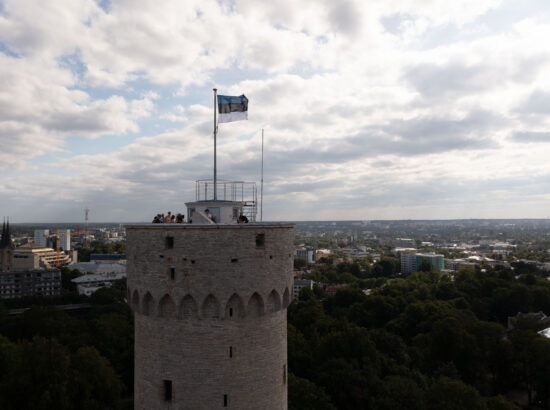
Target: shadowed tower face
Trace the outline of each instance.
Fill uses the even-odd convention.
[[[135,225],[127,226],[128,300],[135,314],[135,409],[145,409],[277,409],[287,409],[287,332],[286,309],[291,299],[293,254],[293,224],[260,223],[204,225],[185,224]]]

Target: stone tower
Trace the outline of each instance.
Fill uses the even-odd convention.
[[[293,253],[293,225],[282,223],[258,223],[238,224],[232,221],[224,222],[224,206],[229,210],[231,206],[240,207],[242,203],[221,202],[221,223],[196,223],[197,213],[192,224],[127,225],[127,248],[128,300],[135,314],[135,409],[268,409],[279,410],[287,408],[287,326],[286,309],[291,300]],[[206,206],[217,205],[210,200]],[[197,203],[192,203],[198,213]]]

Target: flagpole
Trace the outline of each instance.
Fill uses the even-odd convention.
[[[263,172],[264,152],[264,130],[262,127],[262,142],[261,163],[261,187],[260,208],[260,222],[263,222]]]
[[[217,172],[216,153],[216,149],[217,127],[216,121],[217,111],[217,89],[215,88],[213,89],[214,93],[214,190],[214,200],[217,200]]]

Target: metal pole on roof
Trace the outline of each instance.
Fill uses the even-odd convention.
[[[213,190],[214,188],[214,200],[217,200],[217,172],[216,153],[216,149],[217,127],[217,89],[215,88],[213,89],[214,93],[214,182],[213,180],[214,185]]]
[[[264,153],[264,130],[262,127],[262,142],[261,163],[261,185],[260,206],[260,222],[264,221],[263,220],[263,177],[264,169],[263,171]]]

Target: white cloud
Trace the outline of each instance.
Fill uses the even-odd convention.
[[[344,209],[348,218],[458,216],[490,216],[490,210],[515,216],[542,216],[541,193],[549,187],[542,181],[550,172],[545,153],[550,147],[550,125],[544,114],[550,88],[550,46],[541,40],[550,34],[544,6],[537,15],[518,16],[509,27],[494,29],[491,12],[508,10],[509,0],[469,0],[452,4],[443,0],[369,1],[231,1],[198,0],[165,2],[113,0],[105,12],[93,1],[60,2],[6,1],[0,15],[0,78],[0,168],[24,170],[24,175],[13,171],[0,185],[0,199],[6,207],[19,201],[35,204],[41,198],[63,198],[72,204],[113,203],[112,209],[129,209],[120,219],[145,218],[155,206],[174,209],[193,196],[193,180],[210,176],[212,158],[212,126],[211,87],[216,85],[228,95],[245,93],[249,99],[249,121],[220,125],[218,168],[225,177],[259,180],[259,129],[266,124],[266,200],[270,202],[266,216],[280,219],[329,218]],[[127,143],[116,145],[102,139],[106,149],[76,156],[67,151],[73,138],[96,138],[126,136]],[[113,218],[108,208],[101,208],[106,220]],[[40,155],[40,175],[33,171]],[[143,130],[144,138],[127,137]]]

